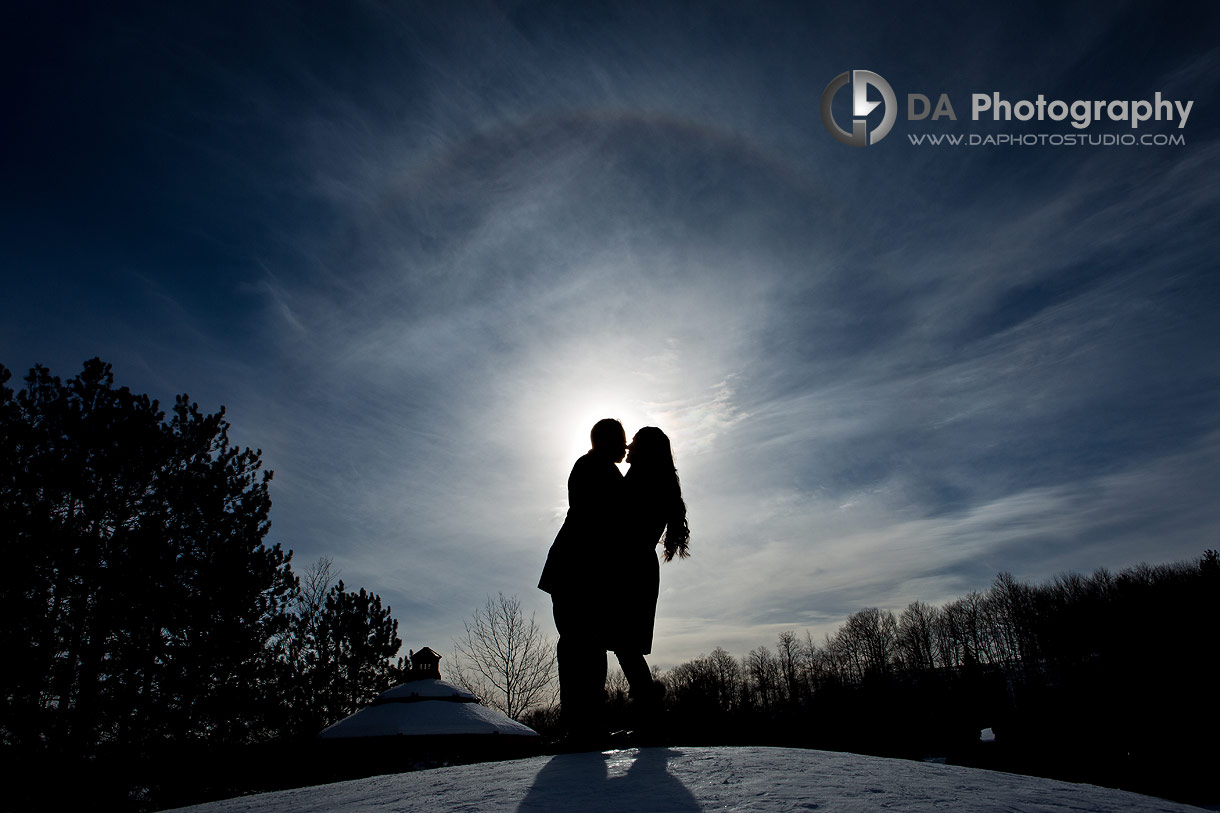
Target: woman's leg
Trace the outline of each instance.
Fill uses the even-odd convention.
[[[616,651],[615,654],[622,670],[630,686],[632,696],[638,699],[646,698],[654,692],[652,676],[643,654],[637,653]]]
[[[633,726],[637,732],[645,732],[656,731],[660,722],[665,692],[664,684],[654,680],[643,653],[615,652],[623,672],[630,685],[631,707],[630,715],[633,720]]]

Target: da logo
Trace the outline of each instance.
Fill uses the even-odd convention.
[[[828,132],[839,142],[855,147],[863,147],[869,144],[875,144],[886,136],[894,124],[897,113],[896,97],[889,83],[877,73],[866,70],[855,70],[841,73],[829,83],[822,94],[820,107],[821,119]],[[835,121],[832,110],[832,103],[837,92],[850,82],[852,86],[852,114],[851,131],[847,132]],[[884,104],[884,113],[881,121],[873,131],[869,132],[867,117],[877,106]],[[882,101],[868,101],[868,86],[874,86],[881,95]]]

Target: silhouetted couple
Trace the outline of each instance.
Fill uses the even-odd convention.
[[[650,653],[659,587],[659,565],[655,547],[663,542],[665,561],[688,556],[689,533],[685,507],[668,437],[658,427],[642,427],[628,446],[623,426],[615,419],[600,420],[591,431],[591,450],[576,461],[568,480],[569,512],[550,549],[538,587],[552,595],[555,622],[559,634],[558,655],[563,727],[572,740],[595,739],[605,734],[603,714],[607,650],[614,651],[630,686],[632,702],[642,724],[660,712],[664,688],[653,680],[644,656]],[[625,455],[630,469],[624,478],[616,465]]]

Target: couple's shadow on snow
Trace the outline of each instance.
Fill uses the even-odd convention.
[[[585,811],[616,810],[700,811],[700,806],[688,789],[668,771],[667,762],[680,753],[667,748],[646,748],[616,751],[555,755],[541,768],[527,794],[518,808],[518,812],[569,809]]]

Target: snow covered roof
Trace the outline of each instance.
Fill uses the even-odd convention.
[[[373,701],[373,705],[379,705],[383,703],[415,699],[434,698],[453,700],[460,702],[478,702],[477,697],[470,692],[440,679],[419,679],[400,684],[382,693]]]
[[[538,737],[535,731],[495,710],[482,705],[472,693],[440,679],[420,679],[400,684],[382,693],[367,707],[328,727],[318,734],[321,739],[396,736],[501,735],[527,737]]]

